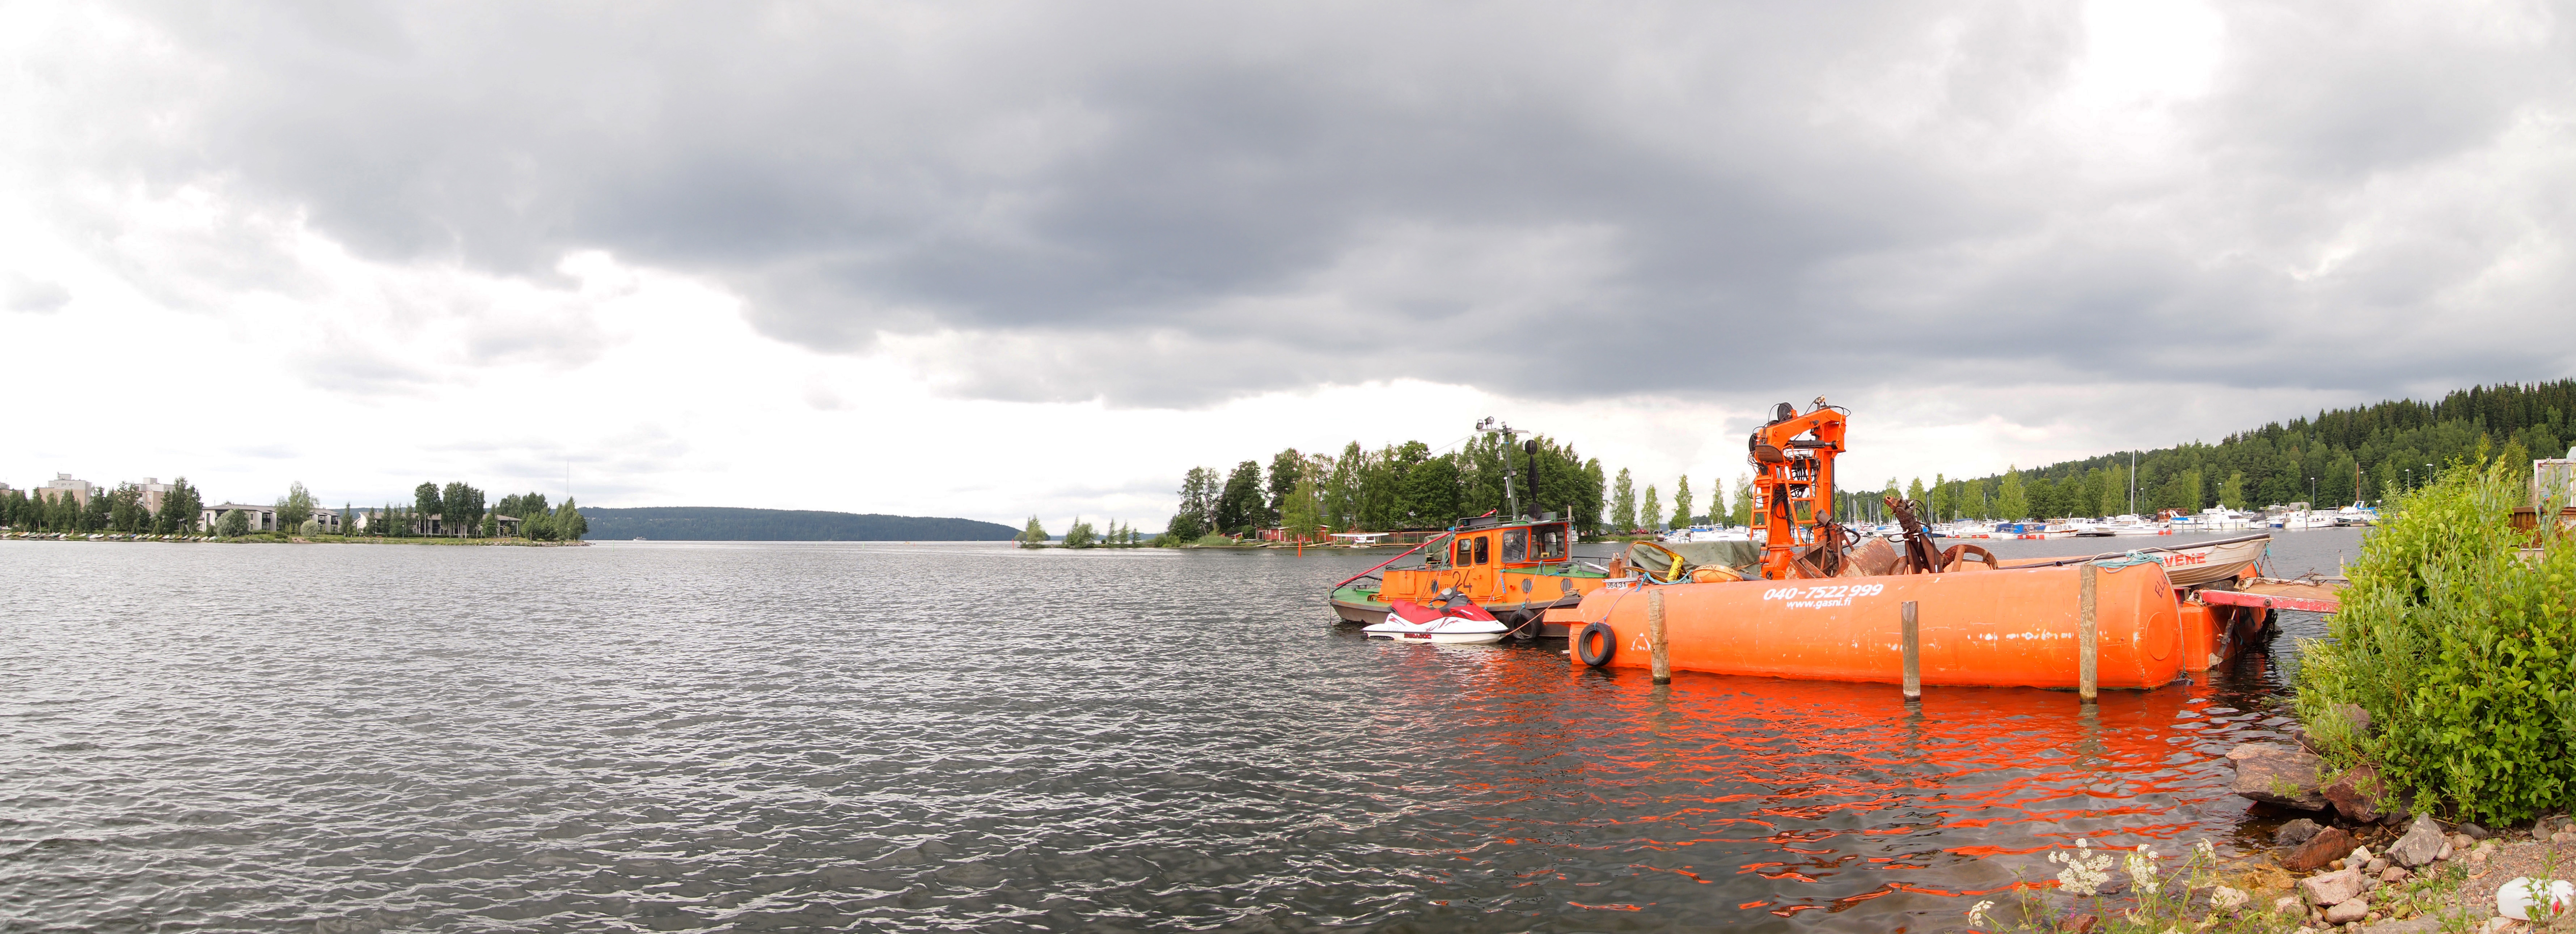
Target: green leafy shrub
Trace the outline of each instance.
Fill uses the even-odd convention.
[[[2511,510],[2526,503],[2527,488],[2512,462],[2500,460],[2485,469],[2456,463],[2425,488],[2394,503],[2393,518],[2367,540],[2326,638],[2303,643],[2296,707],[2313,734],[2342,763],[2373,762],[2384,779],[2411,793],[2418,810],[2444,807],[2464,818],[2510,823],[2576,800],[2576,645],[2576,540],[2546,528],[2538,552],[2527,551],[2532,537],[2510,527]],[[2335,712],[2343,704],[2357,705],[2371,717],[2366,733]]]

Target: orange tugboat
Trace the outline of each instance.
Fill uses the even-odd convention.
[[[1537,519],[1505,522],[1489,516],[1471,519],[1376,568],[1334,586],[1329,601],[1340,620],[1367,625],[1382,623],[1398,601],[1424,605],[1440,599],[1471,601],[1508,625],[1519,638],[1567,635],[1562,623],[1549,632],[1542,617],[1547,608],[1574,606],[1607,581],[1607,571],[1574,560],[1570,555],[1574,532],[1570,523],[1545,513]],[[1393,569],[1386,566],[1419,552],[1425,557],[1419,567]]]
[[[1469,519],[1414,548],[1333,586],[1328,600],[1338,618],[1367,626],[1384,623],[1397,604],[1472,603],[1508,626],[1514,637],[1566,636],[1565,626],[1544,621],[1546,609],[1574,606],[1608,580],[1608,569],[1574,560],[1571,550],[1576,533],[1570,521],[1545,512],[1533,518],[1521,516],[1512,477],[1507,469],[1504,487],[1508,519],[1491,514]],[[1507,459],[1515,430],[1489,418],[1478,424],[1479,431],[1502,434]],[[1527,484],[1537,490],[1537,457],[1526,459]],[[1419,566],[1393,569],[1392,565],[1418,553],[1423,556]]]

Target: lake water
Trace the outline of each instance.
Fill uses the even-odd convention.
[[[2040,851],[2082,837],[2118,844],[2254,841],[2220,755],[2237,742],[2275,736],[2289,640],[2187,686],[2108,694],[2089,712],[2065,691],[1936,688],[1910,706],[1890,687],[1679,675],[1671,685],[1568,667],[1562,641],[1486,647],[1396,646],[1332,625],[1322,589],[1387,553],[1020,551],[995,545],[620,543],[561,549],[0,542],[0,931],[265,930],[1478,930],[1951,930],[1978,893],[2054,875]],[[2359,553],[2355,531],[2279,533],[2274,566],[2290,574]],[[2094,552],[2105,540],[1999,544],[2006,555]],[[2318,634],[2316,617],[2284,613],[2291,636]]]

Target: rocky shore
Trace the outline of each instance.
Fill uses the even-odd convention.
[[[2268,865],[2242,875],[2255,888],[2248,907],[2263,907],[2306,932],[2336,931],[2387,934],[2442,931],[2576,930],[2568,921],[2536,925],[2495,915],[2497,887],[2516,877],[2563,878],[2576,871],[2576,824],[2563,815],[2547,815],[2524,827],[2493,830],[2471,823],[2446,824],[2428,815],[2410,815],[2366,765],[2335,774],[2315,752],[2295,746],[2250,743],[2228,752],[2236,771],[2231,790],[2241,797],[2310,816],[2293,818],[2278,827]]]

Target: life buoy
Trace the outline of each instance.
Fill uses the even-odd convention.
[[[1596,621],[1588,624],[1582,629],[1574,641],[1574,649],[1580,661],[1589,666],[1596,667],[1606,666],[1617,648],[1618,635],[1608,623]]]

